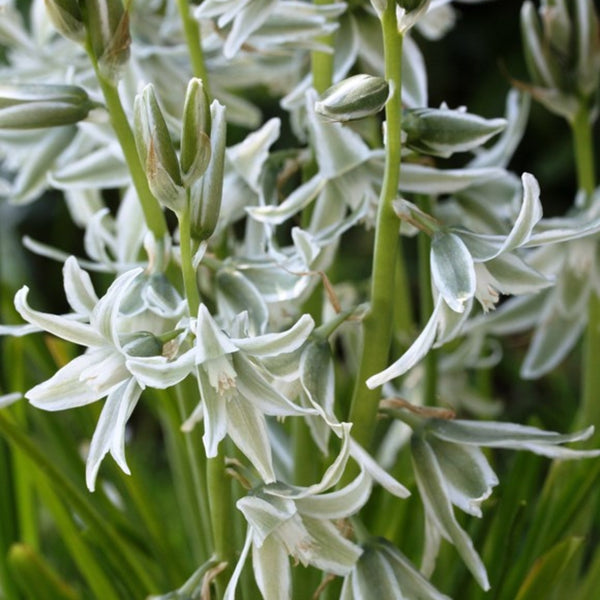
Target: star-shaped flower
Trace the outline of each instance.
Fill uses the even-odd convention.
[[[132,374],[127,363],[133,356],[138,363],[147,361],[147,357],[156,357],[161,364],[160,378],[153,382],[156,387],[169,388],[188,374],[177,359],[171,361],[162,355],[163,344],[158,336],[173,329],[173,320],[154,314],[155,331],[136,330],[136,315],[123,315],[121,310],[133,285],[146,277],[140,268],[128,271],[116,279],[102,298],[98,299],[88,274],[80,268],[73,256],[65,262],[63,271],[66,296],[78,319],[35,311],[27,302],[28,289],[25,285],[15,296],[16,309],[26,321],[38,328],[71,342],[86,347],[85,352],[57,371],[51,378],[28,391],[24,396],[35,406],[44,410],[55,411],[84,406],[106,397],[105,403],[92,439],[86,463],[86,484],[93,492],[100,463],[109,452],[124,472],[130,472],[125,459],[125,426],[139,399],[146,382]]]

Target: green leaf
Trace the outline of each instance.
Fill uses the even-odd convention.
[[[581,557],[583,538],[579,537],[571,537],[560,542],[536,561],[519,589],[516,600],[535,600],[555,598],[555,590],[561,583],[562,577],[571,576],[570,569]]]
[[[45,560],[32,548],[24,544],[15,544],[10,548],[8,559],[9,565],[18,584],[28,600],[78,600],[81,596],[63,580],[59,576]]]

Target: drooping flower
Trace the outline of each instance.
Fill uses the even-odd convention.
[[[454,545],[468,568],[484,590],[490,589],[485,567],[470,538],[457,521],[453,511],[454,506],[473,516],[481,517],[481,503],[492,494],[492,488],[498,484],[498,479],[480,447],[526,450],[543,456],[565,460],[596,457],[600,456],[600,450],[576,450],[562,447],[561,444],[588,439],[593,434],[593,427],[570,434],[560,434],[518,424],[488,421],[482,422],[435,418],[407,411],[392,400],[382,402],[382,407],[386,413],[407,423],[413,431],[411,438],[412,461],[418,487],[424,504],[426,516],[425,536],[426,542],[423,559],[423,572],[430,573],[433,569],[439,546],[442,537]]]
[[[430,259],[435,308],[427,324],[409,349],[389,367],[367,379],[367,386],[374,388],[403,374],[420,361],[435,344],[440,345],[460,335],[476,298],[485,311],[494,308],[500,293],[518,295],[531,294],[553,285],[553,279],[534,268],[521,256],[520,250],[592,236],[600,229],[600,219],[594,218],[582,227],[567,227],[551,221],[546,227],[542,219],[539,184],[532,175],[526,173],[522,175],[523,194],[520,212],[507,235],[480,234],[458,227],[443,228],[430,217],[408,203],[402,202],[397,207],[404,217],[429,229],[432,239]]]
[[[362,552],[360,548],[344,536],[331,521],[349,517],[360,509],[368,499],[371,491],[371,478],[364,469],[350,484],[334,492],[322,493],[338,482],[344,470],[350,452],[349,423],[340,424],[339,432],[342,438],[342,448],[335,460],[327,470],[320,482],[308,487],[297,487],[278,482],[260,486],[238,501],[237,506],[249,523],[244,547],[225,594],[225,600],[233,600],[238,580],[248,554],[252,549],[252,561],[256,581],[265,600],[282,600],[291,598],[291,576],[288,555],[304,565],[311,565],[325,571],[339,575],[348,575]]]

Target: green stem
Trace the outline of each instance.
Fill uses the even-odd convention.
[[[592,132],[592,126],[590,118],[590,111],[587,102],[582,101],[573,121],[571,125],[573,138],[578,187],[581,190],[586,194],[588,203],[591,201],[591,197],[595,187],[594,150]]]
[[[420,322],[421,328],[425,327],[433,311],[434,307],[431,286],[430,254],[431,248],[431,237],[421,231],[418,236],[419,274],[420,314]],[[437,352],[433,349],[429,351],[424,360],[425,370],[425,379],[423,391],[423,401],[424,405],[435,405],[437,396]],[[419,207],[429,215],[432,211],[432,199],[428,196],[419,196]]]
[[[582,400],[578,424],[586,426],[592,424],[596,426],[596,435],[587,443],[595,446],[600,434],[600,403],[598,399],[600,395],[600,371],[597,367],[597,360],[600,355],[600,297],[592,290],[588,304],[588,322],[584,342],[583,370],[582,379]],[[595,186],[594,155],[591,120],[588,104],[582,100],[579,110],[571,124],[572,130],[578,185],[578,189],[583,191],[586,196],[586,203],[589,207]]]
[[[200,297],[197,284],[196,272],[193,266],[193,243],[191,237],[191,227],[190,220],[191,210],[190,206],[189,189],[188,191],[188,198],[184,208],[178,216],[179,222],[179,226],[181,257],[182,272],[187,302],[189,307],[190,315],[197,315],[200,304]]]
[[[114,84],[103,77],[98,68],[96,62],[92,59],[99,84],[102,90],[112,125],[123,152],[134,186],[141,204],[146,224],[157,241],[162,241],[168,232],[164,214],[159,203],[150,190],[144,169],[138,155],[134,137],[126,114],[121,102],[117,88]]]
[[[191,16],[188,0],[177,0],[178,9],[180,14],[187,45],[192,68],[192,72],[194,76],[202,80],[206,92],[210,98],[209,79],[205,64],[201,41],[200,31],[198,22]]]
[[[332,85],[333,78],[334,52],[313,51],[311,54],[311,68],[313,79],[313,88],[320,94]],[[318,39],[319,42],[332,48],[334,44],[334,34],[332,33],[327,35],[323,36]],[[319,5],[331,4],[334,0],[314,0],[314,4]]]
[[[385,62],[385,74],[392,92],[386,104],[387,141],[384,179],[377,214],[371,289],[371,307],[363,323],[364,333],[363,349],[350,412],[350,420],[353,424],[353,436],[358,443],[369,448],[375,427],[380,391],[367,388],[365,381],[371,376],[384,369],[387,365],[392,333],[390,325],[393,315],[393,300],[390,289],[394,281],[396,260],[401,260],[397,248],[399,221],[392,207],[392,202],[397,194],[401,156],[401,79],[402,35],[398,30],[396,16],[396,1],[389,0],[382,16]]]
[[[209,496],[209,503],[214,544],[215,559],[219,562],[227,562],[229,567],[216,578],[217,596],[222,599],[225,585],[233,569],[234,549],[232,545],[233,538],[231,528],[231,517],[229,513],[232,503],[230,482],[225,470],[224,451],[220,448],[218,455],[207,460],[207,484]]]

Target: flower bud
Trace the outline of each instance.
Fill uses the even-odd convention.
[[[538,15],[531,1],[526,1],[521,10],[521,31],[526,62],[532,81],[538,87],[530,90],[533,96],[554,112],[572,119],[579,103],[593,97],[600,83],[600,39],[598,35],[599,22],[592,0],[543,0]]]
[[[155,95],[152,84],[148,84],[141,93],[135,98],[134,107],[134,126],[135,140],[140,158],[144,166],[150,189],[157,199],[164,205],[177,213],[182,209],[185,198],[185,194],[177,157],[165,120]]]
[[[66,85],[22,84],[8,85],[0,85],[0,128],[9,129],[30,129],[52,127],[73,124],[87,117],[89,112],[94,105],[84,89],[76,86]]]
[[[406,135],[405,145],[416,151],[424,154],[443,157],[448,157],[454,153],[471,150],[479,146],[504,129],[506,121],[500,118],[490,120],[459,110],[422,108],[405,110],[402,122],[402,129]]]
[[[204,175],[193,187],[191,191],[191,233],[194,238],[201,241],[207,240],[215,231],[220,212],[222,194],[225,157],[226,133],[225,107],[214,100],[211,106],[211,131],[210,135],[211,149],[211,158],[207,169]]]
[[[129,58],[129,49],[131,40],[129,30],[129,14],[123,7],[121,0],[86,0],[85,4],[86,14],[86,23],[89,34],[92,50],[100,71],[102,75],[111,81],[115,81],[118,77],[119,69]]]
[[[83,42],[85,38],[85,27],[83,21],[83,17],[77,0],[45,0],[46,8],[50,19],[58,31],[64,36],[77,42]]]
[[[364,74],[359,74],[348,78],[332,86],[326,90],[315,104],[315,112],[325,118],[334,121],[347,121],[357,119],[376,114],[384,107],[389,95],[389,86],[385,79]]]
[[[211,147],[209,138],[211,121],[209,102],[208,97],[201,80],[195,78],[190,81],[188,85],[183,112],[180,162],[182,175],[185,184],[189,187],[203,175],[210,161]]]

